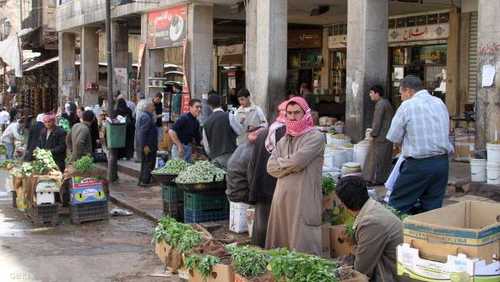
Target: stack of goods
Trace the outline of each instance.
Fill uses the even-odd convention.
[[[496,185],[500,185],[500,142],[486,143],[487,153],[487,160],[486,167],[487,183],[489,184]]]
[[[323,171],[330,172],[340,172],[341,169],[344,163],[353,161],[353,146],[350,141],[349,137],[343,134],[327,133],[327,144],[325,148],[324,158],[324,162]]]
[[[173,180],[183,171],[187,169],[190,165],[189,163],[183,160],[170,160],[166,162],[165,166],[152,172],[153,177],[161,184],[163,203],[163,207],[164,215],[167,215],[182,221],[184,218],[184,191],[178,188]]]
[[[229,213],[229,204],[225,192],[225,185],[224,181],[225,177],[225,171],[219,168],[213,164],[207,161],[198,161],[181,172],[175,180],[176,184],[184,191],[184,222],[189,223],[223,220],[228,219]]]
[[[79,224],[83,222],[108,219],[108,202],[107,195],[103,181],[93,177],[85,177],[95,169],[95,166],[92,157],[88,156],[84,156],[78,160],[73,164],[73,177],[71,178],[70,195],[70,207],[71,221],[75,224]]]
[[[154,232],[155,250],[160,259],[170,271],[175,272],[184,269],[188,272],[189,281],[196,282],[235,281],[239,282],[260,281],[264,282],[279,281],[305,281],[326,282],[337,281],[364,282],[368,280],[365,276],[355,271],[350,267],[341,266],[338,262],[283,249],[263,250],[249,246],[225,245],[215,240],[208,234],[189,225],[178,223],[170,218],[162,218]]]
[[[397,248],[398,270],[398,275],[407,276],[414,280],[425,281],[500,281],[500,228],[499,216],[500,212],[500,204],[496,203],[468,201],[463,202],[413,216],[407,217],[404,221],[404,243]]]

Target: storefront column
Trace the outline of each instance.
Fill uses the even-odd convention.
[[[457,116],[460,112],[460,104],[461,96],[459,90],[459,71],[461,60],[459,56],[460,52],[460,10],[456,7],[450,8],[450,18],[449,22],[450,30],[448,40],[447,63],[446,93],[446,97],[445,99],[450,116]]]
[[[64,103],[69,100],[74,100],[76,96],[76,88],[75,65],[75,34],[71,33],[63,32],[59,32],[58,47],[59,58],[58,67],[58,73],[59,105],[64,109]]]
[[[368,93],[369,88],[375,84],[386,85],[388,60],[388,0],[360,0],[356,1],[348,1],[347,64],[346,113],[346,133],[354,142],[358,142],[364,138],[364,132],[366,128],[370,126],[373,112],[373,105],[369,98]]]
[[[113,68],[114,72],[113,77],[113,89],[116,94],[119,90],[122,95],[128,98],[128,66],[129,62],[128,43],[128,28],[126,22],[121,22],[113,21],[111,28],[113,43],[112,41]]]
[[[477,95],[476,114],[476,149],[485,149],[485,143],[500,140],[500,97],[498,94],[500,91],[500,23],[497,14],[500,9],[500,1],[478,0],[478,70],[479,74],[478,81],[479,87]],[[491,85],[483,85],[483,79],[488,77],[484,71],[491,68],[496,70],[495,78]]]
[[[81,54],[80,58],[81,62],[80,67],[80,89],[79,89],[82,105],[87,106],[98,104],[98,53],[98,47],[99,49],[97,27],[91,27],[83,26],[81,29]]]
[[[140,43],[144,45],[145,47],[143,55],[143,57],[138,59],[140,60],[138,63],[140,67],[139,71],[140,85],[140,90],[141,94],[147,95],[146,92],[147,92],[147,88],[146,67],[147,63],[148,63],[146,59],[147,51],[148,46],[146,45],[147,41],[148,21],[148,15],[149,14],[145,13],[141,15],[141,32]],[[141,97],[137,97],[138,100]]]
[[[257,49],[257,0],[248,0],[246,8],[246,29],[245,52],[245,86],[253,96],[256,94],[255,87],[255,83],[257,72],[257,59],[256,55]]]
[[[329,28],[325,27],[323,28],[322,43],[322,59],[323,61],[321,71],[321,89],[329,89],[330,87],[329,81],[330,77],[330,62],[330,52],[328,44],[329,38]]]
[[[287,31],[288,27],[287,12],[287,0],[258,0],[256,12],[258,16],[256,22],[251,22],[251,24],[257,24],[256,66],[255,85],[255,90],[253,94],[254,102],[259,105],[269,118],[275,117],[277,105],[284,100],[286,92],[287,60]]]
[[[189,72],[188,79],[190,85],[191,97],[200,99],[204,93],[208,93],[212,88],[212,71],[213,43],[213,5],[190,4],[188,10],[188,17],[189,21],[188,26],[189,57],[188,60]]]

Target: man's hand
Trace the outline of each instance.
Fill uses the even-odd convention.
[[[149,155],[151,151],[149,147],[149,146],[146,145],[144,148],[144,153],[145,155]]]
[[[183,144],[179,145],[181,146],[177,145],[179,156],[182,160],[184,156],[184,148]]]

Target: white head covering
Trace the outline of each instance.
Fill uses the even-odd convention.
[[[36,121],[39,122],[43,122],[44,114],[42,113],[40,114],[38,114],[36,118]]]

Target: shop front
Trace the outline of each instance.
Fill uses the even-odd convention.
[[[244,60],[245,53],[244,44],[236,44],[217,47],[217,79],[218,93],[224,97],[226,105],[231,105],[235,107],[239,107],[236,96],[237,92],[244,87],[245,83]]]

